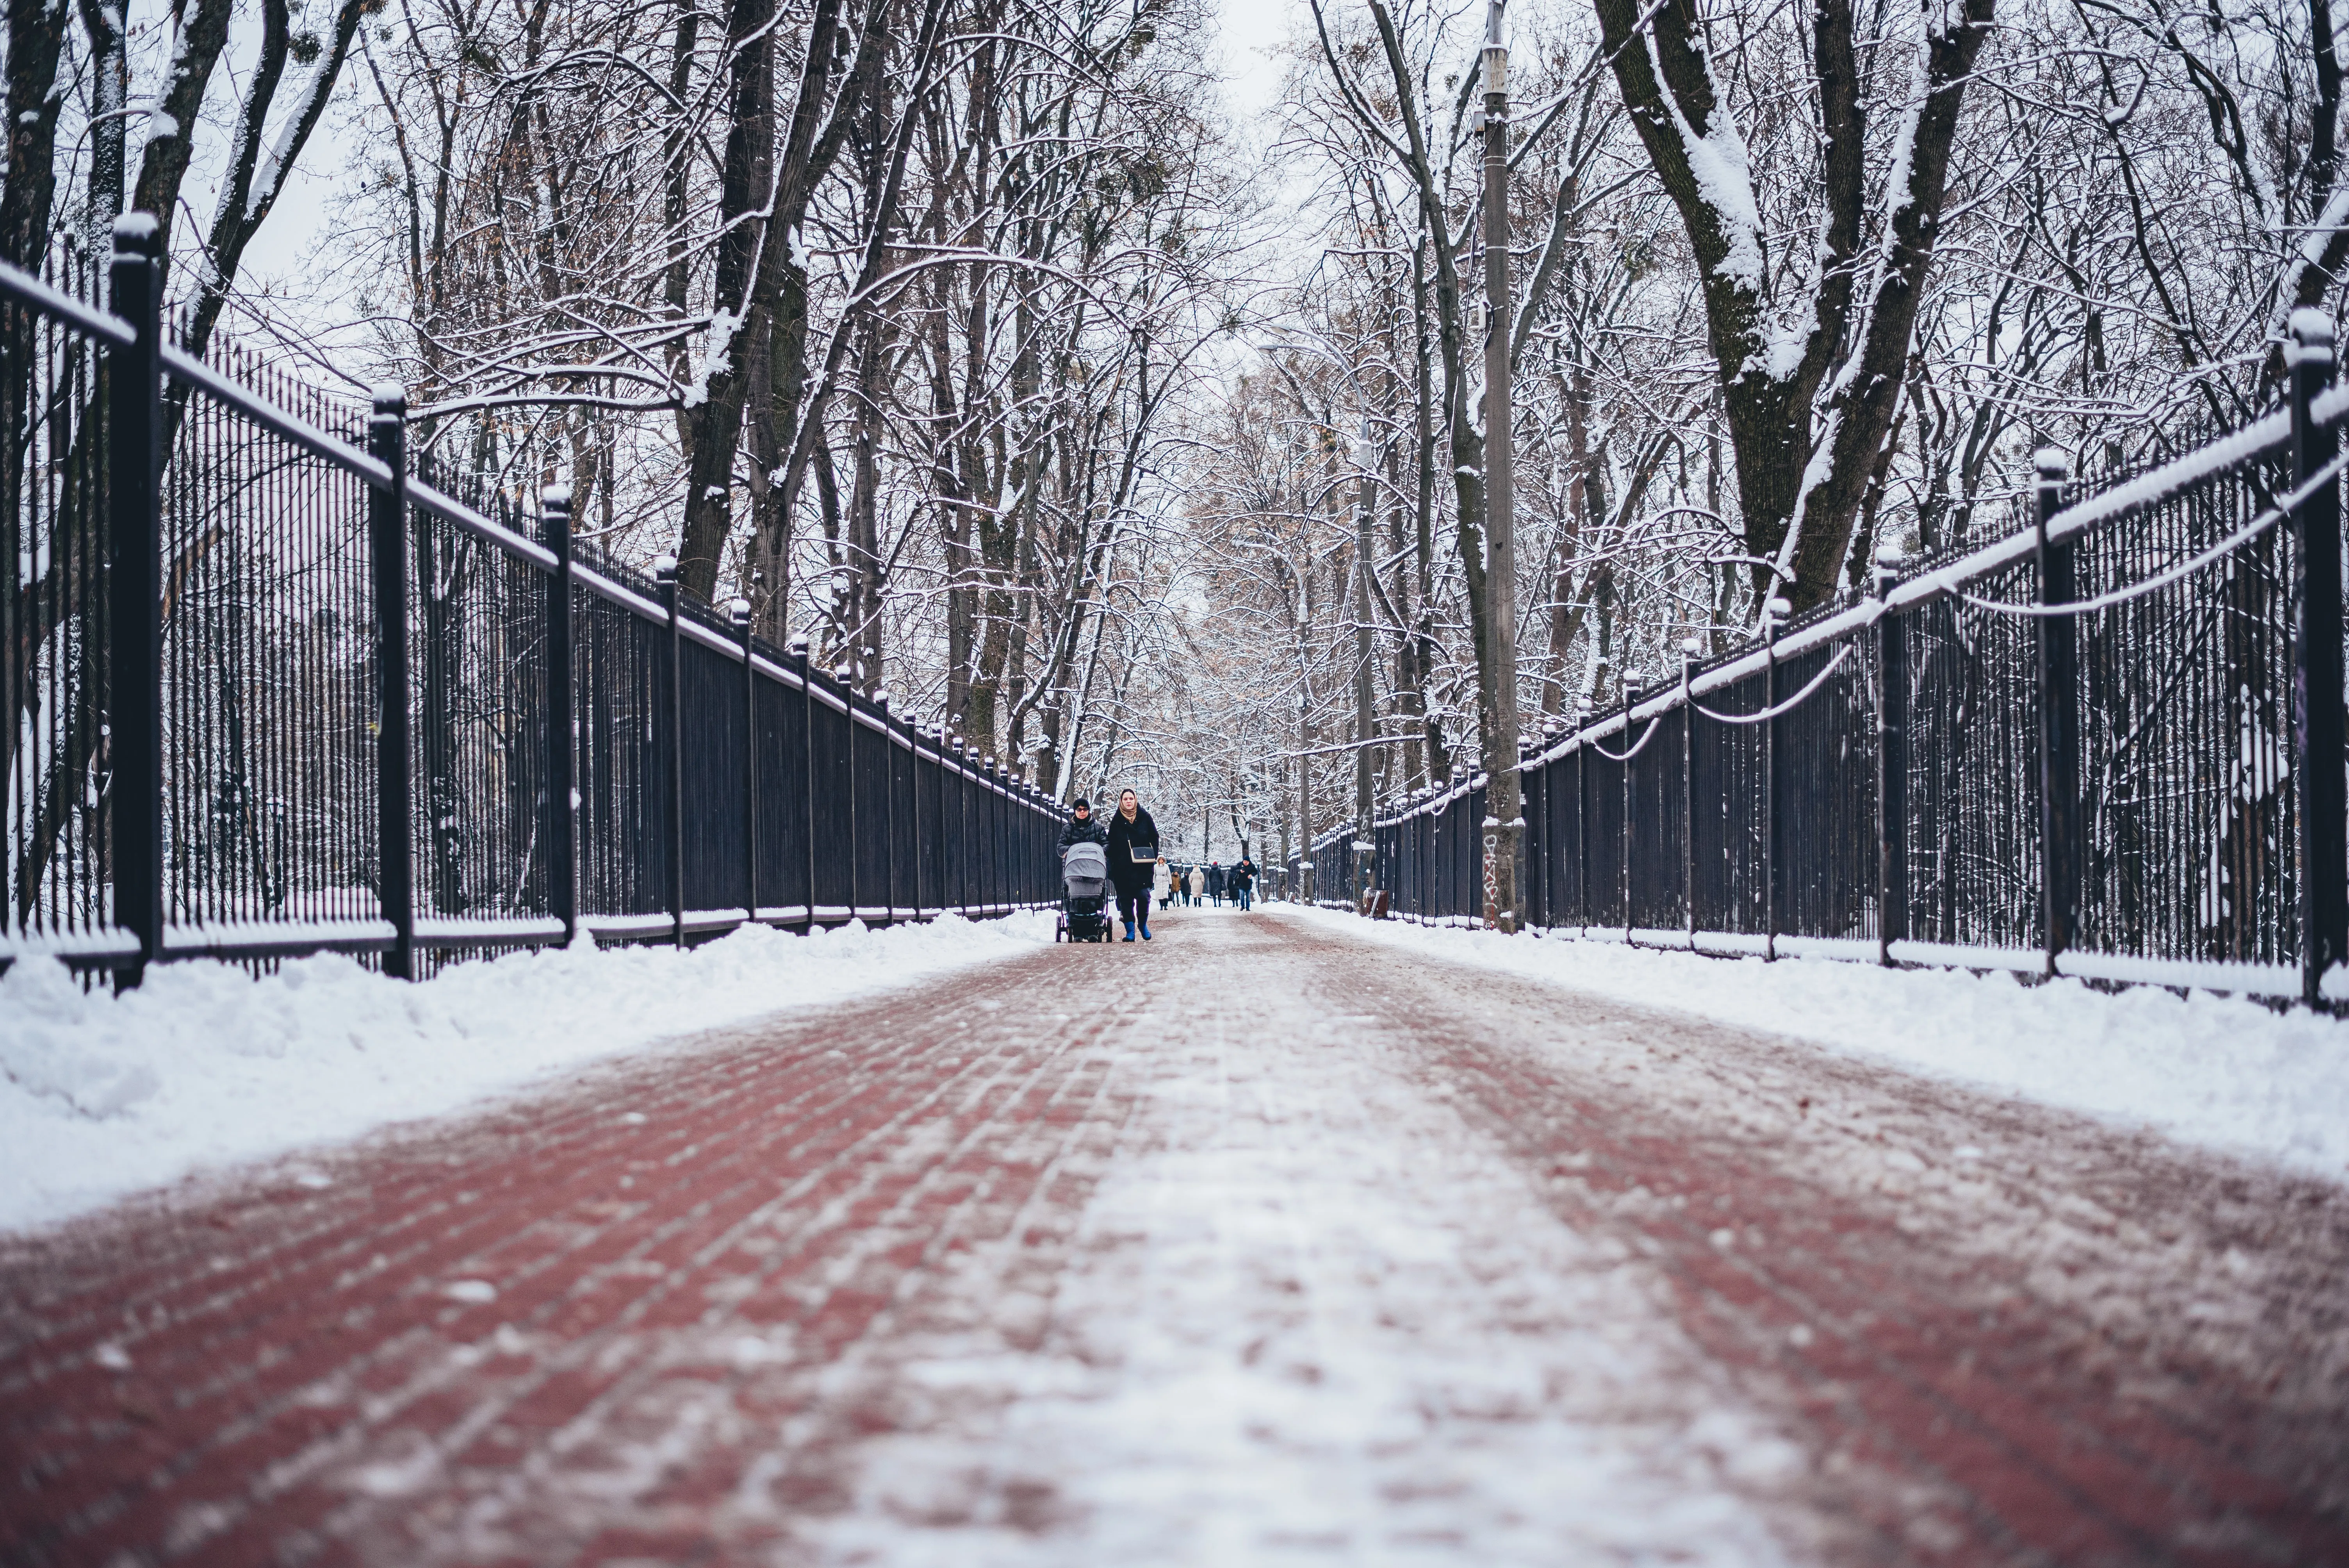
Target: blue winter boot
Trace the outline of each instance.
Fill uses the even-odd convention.
[[[1132,943],[1135,941],[1135,923],[1132,920],[1123,921],[1124,928],[1123,942]]]
[[[1151,941],[1152,935],[1147,924],[1146,913],[1143,916],[1140,927],[1140,935],[1143,941]]]

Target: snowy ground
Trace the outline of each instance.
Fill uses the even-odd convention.
[[[861,923],[809,937],[754,926],[686,953],[654,946],[522,953],[455,966],[419,985],[388,980],[337,954],[290,962],[260,980],[228,964],[192,962],[159,966],[140,989],[119,997],[102,986],[88,992],[57,963],[19,961],[0,984],[0,1230],[57,1221],[202,1169],[344,1140],[392,1121],[445,1113],[585,1060],[786,1007],[825,1004],[1029,951],[1051,938],[1050,915],[1023,914],[980,923],[952,917],[929,924],[867,931]]]
[[[2027,985],[2008,974],[1892,969],[1825,959],[1729,959],[1557,938],[1510,939],[1482,932],[1364,920],[1350,913],[1282,904],[1279,909],[1410,951],[1481,965],[1609,997],[1793,1036],[1838,1051],[2158,1130],[2192,1144],[2265,1158],[2337,1181],[2349,1173],[2349,1022],[2199,992],[2184,996],[2145,986],[2108,995],[2071,980]]]
[[[1805,1470],[1805,1457],[1698,1364],[1651,1268],[1618,1238],[1579,1234],[1550,1211],[1524,1171],[1413,1078],[1408,1047],[1332,1008],[1291,958],[1237,1006],[1189,1014],[1177,1038],[1161,1033],[1156,1006],[1112,1024],[1099,1046],[1119,1076],[1143,1079],[1133,1117],[1086,1209],[1039,1354],[1009,1352],[984,1330],[940,1336],[895,1373],[962,1418],[933,1419],[864,1448],[854,1504],[808,1535],[820,1561],[916,1566],[1473,1563],[1480,1565],[1664,1562],[1768,1567],[1787,1560],[1744,1493],[1775,1489]],[[1190,945],[1189,925],[1213,911],[1188,911],[1162,924]]]
[[[1275,910],[1170,912],[1151,946],[1025,947],[931,985],[772,1015],[545,1079],[531,1093],[0,1243],[0,1469],[24,1476],[11,1525],[57,1560],[250,1563],[304,1553],[397,1568],[626,1561],[886,1565],[1403,1564],[2347,1562],[2349,1188],[1908,1069],[1892,1048],[1835,1050],[1695,1016],[1733,965],[1656,969],[1625,1004],[1490,967],[1495,944],[1412,934],[1473,960],[1448,964],[1384,944],[1385,930]],[[1878,1026],[1910,1034],[1942,976],[1894,976]],[[541,985],[544,1034],[616,1004]],[[828,939],[752,956],[762,975],[823,957]],[[1496,949],[1512,965],[1561,945],[1523,940]]]

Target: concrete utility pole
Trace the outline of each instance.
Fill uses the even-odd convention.
[[[1514,933],[1523,923],[1520,868],[1523,835],[1522,785],[1516,769],[1518,738],[1513,486],[1512,319],[1508,268],[1506,48],[1502,40],[1503,0],[1489,0],[1487,40],[1483,54],[1485,100],[1485,279],[1487,323],[1485,428],[1489,674],[1494,733],[1485,750],[1488,777],[1487,813],[1484,826],[1485,916],[1488,926]]]
[[[1370,573],[1374,557],[1373,519],[1376,455],[1369,418],[1365,409],[1353,455],[1360,477],[1354,573],[1356,752],[1354,850],[1354,904],[1359,910],[1374,877],[1374,855],[1370,847],[1373,834],[1373,779],[1371,751],[1374,721],[1372,610]]]

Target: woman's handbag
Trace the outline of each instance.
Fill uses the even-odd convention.
[[[1154,863],[1158,858],[1158,850],[1155,844],[1143,844],[1138,842],[1130,844],[1130,851],[1133,863],[1140,864]]]

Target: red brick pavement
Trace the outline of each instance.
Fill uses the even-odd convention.
[[[1154,951],[1056,951],[912,992],[668,1047],[475,1117],[402,1131],[305,1164],[330,1178],[315,1189],[281,1169],[0,1245],[0,1559],[12,1563],[792,1562],[792,1519],[845,1507],[857,1439],[907,1418],[895,1371],[918,1336],[992,1300],[1008,1354],[1036,1347],[1088,1193],[1134,1111],[1115,1060],[1186,1007],[1269,971],[1328,1014],[1376,1008],[1361,1046],[1443,1091],[1533,1178],[1568,1224],[1625,1238],[1670,1280],[1684,1332],[1811,1455],[1809,1476],[1764,1505],[1809,1517],[1798,1536],[1838,1561],[1937,1563],[2349,1563],[2349,1332],[2344,1326],[2349,1210],[2341,1192],[1751,1036],[1398,955],[1277,918],[1168,923]],[[1959,1144],[1996,1150],[1995,1172],[1951,1174]]]
[[[1482,975],[1444,977],[1411,1019],[1428,1068],[1471,1090],[1457,1101],[1527,1167],[1548,1176],[1555,1212],[1580,1229],[1630,1226],[1672,1282],[1685,1331],[1793,1428],[1815,1458],[1813,1506],[1846,1522],[1846,1552],[1862,1562],[2349,1564],[2349,1197],[2338,1186],[2189,1155],[2156,1139],[1641,1010],[1599,1003],[1559,1017],[1553,991]],[[1504,1047],[1464,1019],[1541,1009],[1553,1015],[1542,1049]],[[1575,1043],[1637,1039],[1647,1073],[1593,1074],[1576,1060]],[[1919,1182],[1899,1172],[1950,1167],[1954,1149],[1996,1149],[1999,1172],[1967,1181]],[[2261,1282],[2214,1303],[2239,1275]]]

